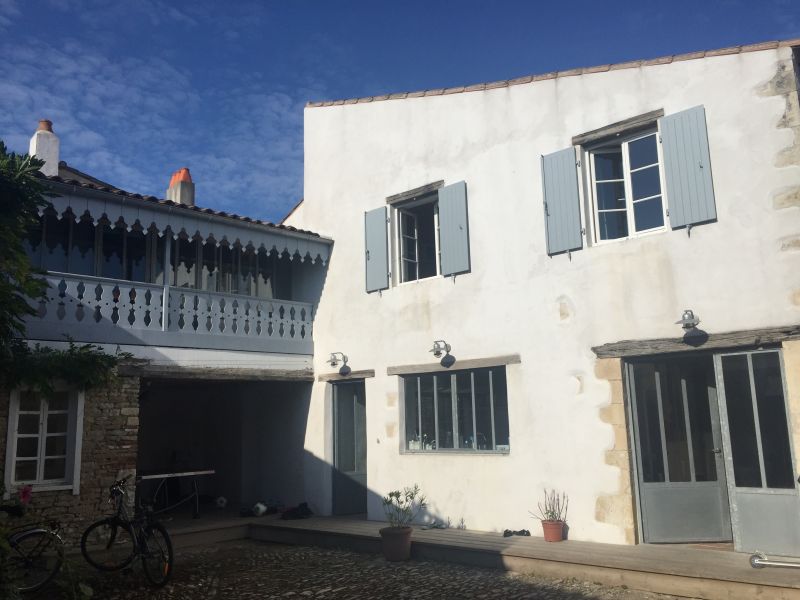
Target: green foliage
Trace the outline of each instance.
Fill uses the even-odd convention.
[[[4,144],[0,140],[0,249],[0,346],[0,352],[7,350],[13,337],[24,334],[23,317],[35,313],[27,299],[41,297],[47,288],[46,282],[38,276],[40,272],[32,266],[24,250],[23,241],[28,230],[37,224],[39,208],[47,205],[46,192],[42,182],[36,174],[44,163],[37,158],[8,152]]]
[[[545,487],[544,494],[544,502],[537,504],[539,513],[530,513],[533,517],[543,521],[558,521],[565,522],[567,517],[568,504],[569,502],[567,494],[563,491],[560,495],[556,490],[548,491]]]
[[[426,499],[419,487],[416,483],[413,487],[406,487],[401,491],[397,490],[389,492],[387,496],[382,499],[384,511],[391,527],[405,527],[411,524],[426,506]]]
[[[11,530],[7,521],[12,517],[3,511],[0,515],[0,599],[5,600],[17,600],[21,598],[19,593],[13,580],[13,574],[9,563],[11,552],[11,548],[8,541],[8,536]],[[0,482],[0,499],[5,494],[5,486]],[[18,501],[13,504],[20,505],[20,511],[23,508]]]
[[[70,341],[68,349],[62,350],[36,345],[32,348],[22,340],[13,340],[10,345],[10,352],[0,353],[0,380],[9,388],[15,388],[22,385],[44,393],[52,392],[53,384],[58,381],[63,382],[76,389],[86,389],[110,384],[114,370],[121,360],[132,358],[129,353],[108,354],[101,348],[93,344],[84,344],[78,345]]]
[[[55,580],[56,587],[60,590],[62,598],[69,600],[90,600],[94,595],[94,589],[88,584],[82,580],[80,570],[71,558],[65,557],[59,575]]]

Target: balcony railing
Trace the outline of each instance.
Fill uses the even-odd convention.
[[[282,300],[268,300],[245,296],[71,274],[49,273],[46,277],[49,286],[45,298],[35,303],[37,314],[26,321],[27,338],[37,340],[64,340],[68,338],[80,342],[103,343],[309,354],[313,351],[312,336],[313,304]],[[164,318],[164,305],[167,309],[166,322]]]

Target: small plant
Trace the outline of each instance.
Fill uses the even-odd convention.
[[[426,504],[425,496],[421,492],[419,487],[416,483],[413,487],[406,487],[401,491],[397,490],[389,492],[382,500],[384,511],[391,527],[397,528],[409,526],[414,521]]]
[[[559,493],[555,490],[548,491],[545,487],[544,494],[544,503],[537,503],[538,509],[538,513],[530,512],[533,517],[546,522],[566,522],[569,499],[565,492]]]

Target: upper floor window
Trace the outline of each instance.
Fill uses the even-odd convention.
[[[592,215],[596,241],[612,240],[663,229],[665,221],[665,204],[663,200],[661,176],[662,170],[656,131],[621,142],[601,146],[589,152],[591,172]]]
[[[365,251],[366,291],[371,292],[387,289],[390,285],[430,278],[439,275],[448,276],[470,271],[470,254],[466,185],[464,181],[446,186],[439,182],[387,198],[387,205],[365,212]]]
[[[571,147],[541,156],[547,251],[550,255],[582,249],[585,239],[595,243],[628,238],[644,233],[666,229],[667,221],[672,229],[685,228],[716,220],[717,216],[714,196],[705,108],[699,106],[665,116],[661,109],[573,137]]]

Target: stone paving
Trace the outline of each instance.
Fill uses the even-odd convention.
[[[221,544],[207,548],[190,548],[177,553],[173,581],[160,591],[149,587],[138,565],[122,573],[101,574],[81,569],[94,591],[93,599],[111,600],[172,599],[202,600],[207,599],[282,599],[303,600],[307,598],[352,600],[389,599],[455,599],[630,600],[671,600],[675,597],[604,586],[575,580],[559,580],[445,563],[416,561],[389,563],[380,556],[337,550],[270,544],[247,540]],[[60,598],[52,588],[42,598]]]

